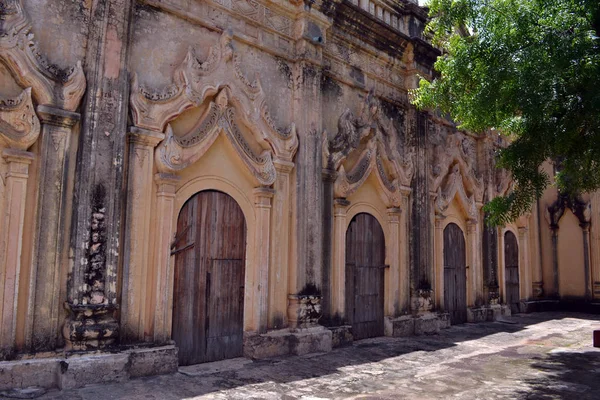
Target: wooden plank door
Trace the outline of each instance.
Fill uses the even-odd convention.
[[[451,324],[459,324],[467,321],[466,282],[466,247],[463,232],[456,224],[449,223],[444,230],[444,302],[446,311],[450,314]]]
[[[354,340],[372,337],[382,336],[384,332],[384,303],[385,241],[383,231],[377,219],[365,212],[354,217],[349,226],[346,236],[346,314],[349,322],[352,326]]]
[[[506,298],[506,302],[511,308],[511,313],[518,313],[519,311],[520,294],[519,281],[519,263],[518,244],[516,236],[512,232],[508,231],[505,234],[505,241],[504,239],[505,246],[504,250],[505,258],[505,278]]]
[[[243,307],[245,264],[246,232],[245,220],[242,211],[234,199],[224,193],[213,191],[205,191],[197,194],[188,201],[181,210],[178,221],[176,238],[172,251],[175,256],[175,278],[172,338],[179,348],[179,356],[180,366],[220,360],[243,355],[242,341],[243,337]]]

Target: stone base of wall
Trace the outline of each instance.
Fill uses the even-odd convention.
[[[560,299],[551,299],[527,301],[522,301],[520,304],[520,312],[526,313],[552,311],[579,312],[594,314],[600,314],[600,300],[598,299],[593,301],[579,298],[562,298]]]
[[[439,333],[440,329],[445,329],[450,327],[449,315],[445,313],[436,313],[430,312],[422,315],[414,316],[410,315],[394,318],[386,317],[385,322],[385,332],[386,336],[397,337],[404,337],[433,334]]]
[[[495,304],[481,307],[473,307],[467,308],[467,322],[476,323],[478,322],[495,321],[502,317],[511,317],[511,310],[510,306],[504,305]]]
[[[344,326],[332,327],[327,328],[332,332],[332,347],[335,348],[348,346],[352,345],[353,341],[353,336],[352,327],[349,325],[342,325]]]
[[[274,331],[263,334],[247,334],[244,338],[244,356],[253,359],[261,359],[287,355],[302,355],[311,353],[328,352],[332,350],[332,331],[322,326],[309,327],[292,332],[288,329]]]
[[[68,389],[82,387],[89,384],[126,381],[131,378],[172,373],[176,372],[178,367],[178,350],[173,344],[160,347],[124,350],[116,353],[72,354],[65,357],[57,357],[0,362],[0,390],[17,389],[32,387]]]

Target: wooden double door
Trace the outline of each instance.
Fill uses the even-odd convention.
[[[519,273],[519,263],[518,244],[516,236],[511,231],[506,231],[504,239],[505,282],[506,294],[506,301],[507,305],[510,305],[512,313],[518,313],[519,311],[520,296]]]
[[[376,218],[369,214],[361,213],[353,217],[346,234],[346,313],[348,321],[352,326],[354,340],[380,336],[384,335],[384,289],[385,263],[385,242],[383,230]]]
[[[215,191],[204,191],[195,195],[183,206],[178,219],[176,237],[171,250],[175,257],[173,318],[172,337],[179,348],[179,365],[188,365],[243,356],[243,319],[246,237],[246,223],[241,209],[234,199],[223,193]]]
[[[444,303],[446,311],[450,314],[450,319],[452,324],[458,324],[467,322],[467,303],[466,249],[464,236],[462,231],[455,223],[449,223],[444,230]]]

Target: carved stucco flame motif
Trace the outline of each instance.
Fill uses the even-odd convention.
[[[240,58],[235,49],[232,32],[225,29],[216,46],[211,47],[208,58],[203,62],[199,61],[191,47],[181,64],[176,70],[172,85],[165,90],[154,92],[143,87],[135,74],[132,84],[131,104],[133,121],[136,127],[167,133],[166,137],[157,150],[155,157],[160,170],[171,172],[181,171],[199,159],[215,141],[220,132],[224,132],[245,164],[262,185],[272,185],[276,175],[273,160],[292,161],[299,144],[294,123],[286,130],[278,128],[272,120],[258,75],[251,83],[242,71]],[[193,130],[179,137],[174,135],[168,123],[189,108],[199,106],[208,101],[209,111]],[[256,147],[262,150],[260,154],[255,154]]]
[[[40,122],[34,110],[31,95],[31,88],[26,88],[17,98],[11,99],[6,99],[0,98],[0,137],[12,148],[22,150],[26,150],[38,139],[40,132]]]
[[[325,131],[323,135],[323,167],[337,171],[337,176],[334,186],[334,193],[336,197],[344,198],[355,192],[366,180],[373,171],[381,187],[382,200],[390,207],[401,207],[401,191],[409,192],[413,173],[413,159],[414,153],[407,149],[404,157],[399,154],[397,143],[399,135],[392,122],[385,119],[381,114],[381,104],[371,91],[366,98],[357,118],[349,108],[343,112],[338,121],[338,132],[330,142]],[[350,168],[350,172],[346,173],[345,163],[349,156],[360,151],[360,155]]]
[[[80,60],[71,68],[61,68],[47,60],[40,52],[31,29],[31,25],[20,0],[4,0],[0,9],[0,19],[2,23],[0,34],[0,62],[4,63],[20,86],[25,88],[32,87],[32,95],[37,104],[52,105],[68,111],[74,111],[78,106],[85,91],[86,81]]]

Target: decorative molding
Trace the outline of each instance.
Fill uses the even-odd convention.
[[[587,228],[591,220],[591,206],[590,202],[584,202],[580,197],[572,198],[566,195],[558,194],[557,200],[551,205],[545,209],[544,217],[553,231],[559,228],[559,222],[568,207],[578,219],[582,228]]]
[[[51,63],[40,53],[31,31],[32,27],[20,0],[11,1],[5,1],[0,9],[0,19],[3,23],[0,29],[0,61],[6,65],[17,82],[23,87],[32,89],[33,97],[37,104],[50,105],[70,111],[74,111],[78,107],[86,88],[86,81],[80,61],[74,67],[63,69]]]
[[[378,99],[370,92],[361,107],[358,118],[348,108],[343,112],[338,121],[338,132],[330,142],[326,132],[323,135],[322,149],[323,155],[323,169],[337,171],[337,176],[334,186],[335,197],[345,198],[355,192],[374,170],[383,191],[383,201],[390,207],[400,207],[402,194],[410,191],[410,187],[414,170],[413,164],[414,152],[408,146],[404,146],[404,157],[401,156],[398,147],[399,134],[391,122],[385,119],[381,114],[381,105]],[[360,155],[347,172],[344,164],[350,155],[360,151]]]
[[[239,55],[235,52],[232,31],[224,31],[217,45],[210,48],[208,57],[203,63],[198,60],[193,50],[189,49],[181,65],[176,69],[173,84],[161,91],[151,91],[139,84],[138,78],[134,75],[130,100],[135,127],[167,133],[165,141],[159,145],[156,157],[160,170],[166,172],[180,171],[197,161],[214,142],[220,132],[224,132],[246,164],[262,185],[271,185],[275,179],[274,159],[291,162],[298,148],[298,139],[294,123],[287,129],[279,129],[272,119],[267,106],[266,97],[258,76],[251,82],[243,72]],[[201,105],[209,100],[208,111],[204,114],[200,123],[190,132],[181,137],[175,137],[168,123],[189,108]],[[253,140],[263,151],[256,155],[240,129],[243,125],[251,135]]]
[[[257,179],[261,185],[271,186],[276,180],[276,170],[274,165],[271,151],[266,149],[260,154],[256,154],[246,140],[239,127],[240,120],[238,108],[229,104],[228,99],[229,88],[225,88],[217,95],[216,102],[210,102],[208,117],[201,123],[197,129],[180,138],[174,135],[170,125],[167,125],[166,139],[159,145],[155,154],[158,169],[162,172],[176,173],[190,166],[200,159],[213,144],[221,132],[225,134],[242,160]]]
[[[446,182],[444,186],[438,186],[438,189],[435,204],[436,213],[443,215],[454,198],[457,197],[466,214],[467,214],[470,219],[475,221],[479,219],[477,203],[473,195],[468,195],[464,186],[464,178],[460,166],[455,164],[450,174],[448,174]]]
[[[456,168],[458,167],[463,180],[462,185],[464,192],[468,193],[467,198],[472,196],[476,203],[483,203],[485,185],[482,178],[476,173],[477,153],[477,144],[475,139],[460,132],[441,132],[448,128],[430,121],[429,138],[430,144],[433,150],[429,177],[430,181],[430,193],[439,193],[439,189],[445,181],[452,180],[456,175]]]
[[[40,134],[40,122],[35,112],[31,96],[31,88],[26,88],[18,97],[11,99],[0,98],[0,140],[4,140],[10,148],[21,150],[27,150],[36,141]]]

